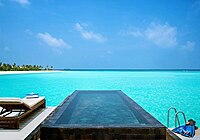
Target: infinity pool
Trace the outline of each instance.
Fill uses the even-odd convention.
[[[133,106],[137,104],[130,102],[126,96],[120,91],[77,91],[72,94],[76,94],[69,98],[74,98],[69,103],[67,102],[62,105],[65,110],[63,108],[62,114],[56,122],[56,124],[67,124],[74,125],[72,124],[86,125],[99,126],[99,125],[103,126],[112,125],[124,125],[128,126],[135,125],[144,125],[149,123],[143,117]]]
[[[56,106],[60,104],[69,94],[76,90],[121,90],[125,93],[140,105],[157,119],[161,122],[166,125],[167,115],[167,110],[172,106],[176,107],[178,111],[179,110],[183,111],[186,115],[187,119],[192,118],[197,121],[197,125],[200,126],[200,99],[199,101],[200,93],[200,71],[67,71],[63,72],[53,73],[29,74],[22,74],[4,75],[0,75],[0,96],[5,97],[24,97],[26,93],[34,92],[38,93],[42,96],[45,96],[47,101],[47,106]],[[174,124],[173,119],[175,118],[171,118],[171,125]]]
[[[123,139],[147,139],[151,140],[158,139],[166,139],[166,127],[163,125],[136,103],[121,91],[117,90],[101,91],[103,90],[94,91],[91,90],[87,91],[76,91],[65,99],[51,114],[45,121],[41,126],[41,139],[43,140],[50,139],[48,140],[61,139]]]

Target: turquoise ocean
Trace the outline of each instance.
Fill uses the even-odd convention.
[[[200,71],[106,71],[100,70],[102,71],[67,71],[50,73],[24,74],[20,74],[0,75],[0,97],[24,97],[28,93],[32,92],[39,93],[40,96],[45,96],[47,101],[47,106],[56,106],[60,104],[66,97],[76,90],[121,90],[125,93],[161,122],[165,125],[167,124],[167,109],[173,106],[179,111],[183,111],[188,119],[192,118],[192,119],[196,120],[198,126],[200,126]],[[171,112],[170,123],[170,127],[173,127],[174,121],[174,114],[175,113]],[[183,123],[181,115],[180,116],[181,123]]]

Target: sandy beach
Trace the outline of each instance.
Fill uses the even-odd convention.
[[[54,71],[0,71],[0,75],[9,74],[28,74],[31,73],[29,74],[34,73],[46,73],[59,72],[63,72],[61,71],[56,70]]]

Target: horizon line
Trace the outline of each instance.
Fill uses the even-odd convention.
[[[200,71],[200,68],[146,68],[142,69],[134,68],[61,68],[57,69],[53,69],[53,70],[57,70],[72,71]]]

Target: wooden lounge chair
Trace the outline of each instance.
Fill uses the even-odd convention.
[[[32,112],[40,107],[44,108],[46,107],[45,102],[45,98],[43,97],[40,97],[36,98],[21,98],[23,99],[17,98],[0,98],[0,109],[1,107],[0,116],[0,128],[12,128],[16,129],[19,128],[19,123],[21,119],[22,119]]]

